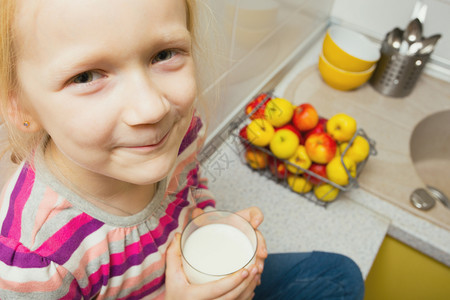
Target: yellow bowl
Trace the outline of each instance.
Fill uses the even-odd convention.
[[[319,57],[319,62],[318,67],[322,77],[325,82],[332,87],[336,89],[345,91],[355,89],[363,84],[368,81],[375,69],[376,65],[374,65],[367,70],[362,72],[351,72],[340,69],[333,65],[324,57],[322,52]]]
[[[379,46],[361,34],[342,27],[333,26],[328,29],[323,42],[322,52],[328,61],[335,66],[346,71],[357,72],[361,72],[369,69],[379,60],[380,56]]]

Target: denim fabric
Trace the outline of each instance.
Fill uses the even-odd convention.
[[[349,258],[340,254],[320,252],[310,252],[306,253],[294,253],[270,254],[266,260],[263,273],[261,279],[261,284],[256,288],[254,300],[267,300],[278,299],[283,300],[306,299],[329,299],[362,300],[364,297],[364,281],[361,273],[357,265]]]

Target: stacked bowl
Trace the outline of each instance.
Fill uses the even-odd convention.
[[[363,35],[345,28],[336,26],[333,26],[328,29],[323,42],[322,51],[319,57],[319,62],[318,66],[322,77],[325,82],[332,87],[339,90],[353,90],[360,86],[369,80],[375,69],[376,63],[380,57],[380,53],[379,46],[371,41]]]

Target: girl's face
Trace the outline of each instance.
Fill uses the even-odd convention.
[[[19,9],[17,13],[18,77],[20,85],[19,99],[26,104],[33,122],[46,130],[51,137],[51,156],[57,163],[86,178],[107,178],[140,185],[157,182],[167,175],[177,156],[178,148],[191,120],[196,92],[194,65],[191,53],[191,37],[186,25],[186,9],[184,0],[76,0],[44,0],[40,1],[19,1]]]

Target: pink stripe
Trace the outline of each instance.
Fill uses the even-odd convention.
[[[158,226],[153,230],[141,236],[139,241],[130,245],[126,247],[124,252],[114,254],[110,256],[111,261],[111,265],[118,265],[124,262],[126,258],[134,254],[140,253],[145,246],[152,243],[164,234],[164,230],[168,224],[169,224],[174,220],[173,215],[178,204],[184,200],[181,199],[177,199],[169,204],[166,213],[170,215],[165,215],[161,218],[160,218]]]
[[[86,295],[90,293],[92,289],[92,285],[97,283],[103,276],[108,275],[109,275],[110,265],[111,264],[104,264],[100,266],[100,267],[96,272],[92,273],[89,277],[89,283],[86,287],[82,289],[82,294]]]
[[[132,288],[139,285],[144,279],[150,277],[155,271],[163,269],[165,264],[165,255],[162,255],[161,258],[153,263],[136,276],[125,279],[120,286],[111,287],[107,290],[105,295],[99,296],[99,299],[103,298],[112,298],[116,299],[118,294],[123,290],[127,289]]]
[[[51,209],[50,208],[55,206],[57,202],[58,198],[58,194],[51,189],[47,187],[43,197],[46,201],[41,201],[36,214],[35,223],[33,227],[32,234],[31,233],[32,239],[32,245],[34,244],[34,240],[38,231],[39,231],[44,223],[49,220],[60,211]]]
[[[22,189],[19,194],[16,198],[14,202],[14,218],[11,225],[8,236],[20,241],[21,233],[22,212],[31,192],[35,177],[34,171],[30,167],[27,171],[27,174],[22,186]]]
[[[113,265],[119,265],[125,262],[126,259],[132,255],[141,253],[143,249],[145,246],[154,242],[154,240],[151,234],[152,233],[147,232],[146,234],[142,235],[138,241],[134,243],[127,246],[123,252],[110,255],[110,264]]]
[[[128,297],[134,297],[139,296],[143,293],[151,289],[156,286],[161,285],[164,280],[165,276],[163,275],[161,276],[156,278],[152,281],[149,283],[145,285],[139,290],[138,290],[127,296]],[[119,298],[122,299],[127,299],[125,298]]]
[[[43,244],[39,248],[36,252],[45,257],[50,255],[60,248],[59,247],[63,246],[66,241],[71,238],[74,233],[82,226],[92,220],[93,218],[83,213],[73,218],[63,227],[54,234]]]
[[[88,249],[83,255],[82,259],[80,260],[79,267],[72,273],[79,281],[83,278],[85,274],[85,268],[89,263],[91,261],[96,259],[105,253],[107,253],[109,249],[109,243],[113,243],[120,240],[123,240],[123,235],[120,229],[116,229],[118,230],[113,230],[108,232],[106,237],[102,240]],[[123,256],[123,252],[115,254],[110,254],[110,257],[116,260],[122,256]],[[111,258],[111,265],[117,264]],[[118,264],[122,263],[124,260],[118,262]]]

